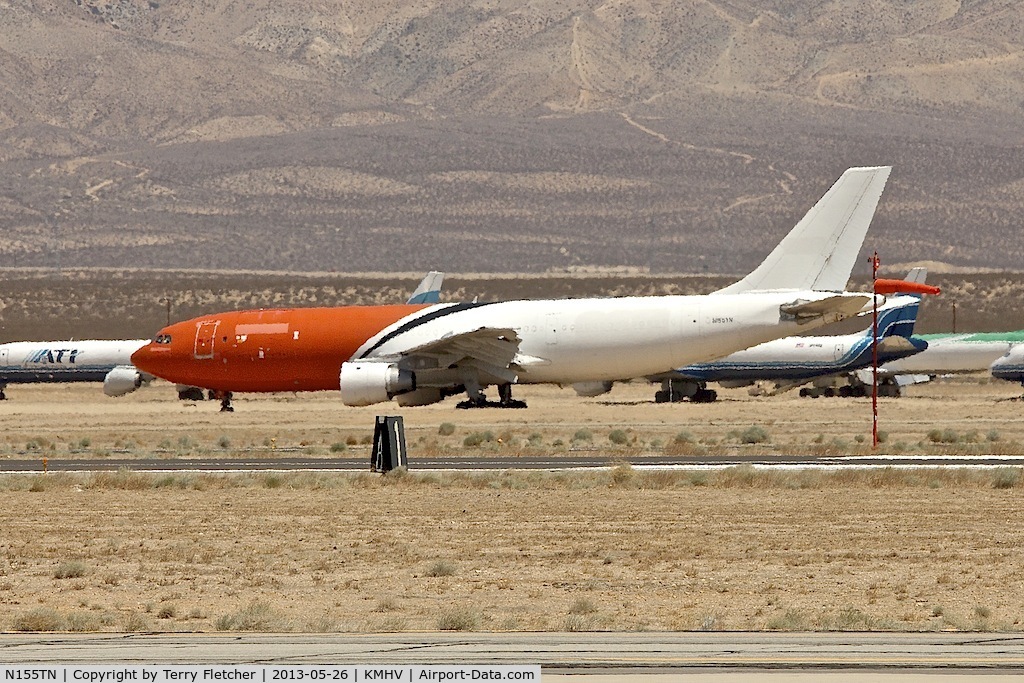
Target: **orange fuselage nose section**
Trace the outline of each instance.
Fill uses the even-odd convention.
[[[395,305],[239,311],[199,317],[164,328],[153,341],[132,354],[132,362],[140,370],[174,383],[222,391],[243,392],[315,391],[338,389],[340,368],[365,342],[395,322],[426,307],[422,305]]]

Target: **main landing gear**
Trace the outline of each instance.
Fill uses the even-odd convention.
[[[508,383],[498,385],[499,402],[488,401],[479,384],[474,388],[467,385],[466,390],[469,397],[467,400],[458,403],[456,407],[460,409],[481,408],[506,408],[515,409],[526,408],[527,404],[523,401],[512,398],[512,385]]]
[[[707,388],[705,382],[700,382],[681,380],[662,380],[662,389],[655,393],[655,403],[679,402],[688,399],[692,403],[710,403],[717,400],[717,391]]]
[[[203,390],[197,387],[189,387],[178,391],[178,396],[179,400],[188,401],[201,401],[205,398]]]
[[[233,394],[229,391],[211,391],[211,399],[219,399],[221,402],[220,412],[234,412],[234,408],[231,403]]]

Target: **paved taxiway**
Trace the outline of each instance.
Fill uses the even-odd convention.
[[[791,680],[878,680],[881,676],[942,673],[944,681],[984,674],[986,682],[1024,676],[1024,634],[958,633],[430,633],[294,635],[262,634],[184,634],[0,635],[0,659],[7,664],[41,663],[62,664],[226,663],[275,665],[328,663],[344,665],[541,664],[545,680],[653,682],[695,676],[720,680],[759,680],[770,674],[774,681],[785,675]]]
[[[409,470],[447,470],[570,469],[606,467],[624,462],[643,468],[713,469],[744,465],[769,468],[818,468],[829,469],[883,467],[905,468],[922,467],[959,467],[980,468],[1024,466],[1024,456],[992,455],[951,456],[893,455],[856,456],[784,455],[621,456],[613,458],[596,450],[594,454],[563,454],[540,456],[504,456],[484,455],[465,457],[410,457]],[[45,464],[42,459],[0,459],[0,472],[20,472],[27,473],[47,471],[114,471],[123,468],[143,472],[326,471],[356,471],[369,469],[369,457],[317,458],[284,456],[275,458],[139,458],[65,459],[48,457]]]

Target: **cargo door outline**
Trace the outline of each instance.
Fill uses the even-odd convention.
[[[197,324],[197,328],[194,351],[194,358],[198,360],[207,359],[212,359],[214,355],[214,345],[216,330],[220,323],[219,319],[218,321],[204,321]]]

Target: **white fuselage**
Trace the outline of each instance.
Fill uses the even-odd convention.
[[[938,375],[977,372],[986,371],[994,361],[1006,354],[1012,343],[1008,341],[998,340],[982,340],[974,341],[967,339],[973,335],[958,335],[940,336],[924,335],[929,344],[927,349],[919,354],[885,364],[879,371],[889,375],[911,374],[928,375]]]
[[[102,381],[114,367],[131,365],[130,357],[136,350],[149,343],[148,339],[133,340],[92,340],[37,342],[13,342],[0,345],[0,384],[50,382]]]
[[[771,340],[830,323],[836,318],[813,318],[801,324],[781,314],[779,307],[799,301],[813,301],[838,296],[834,293],[806,291],[780,291],[708,296],[678,296],[496,302],[438,315],[439,308],[428,309],[411,319],[404,319],[371,338],[353,355],[353,359],[396,356],[446,336],[468,333],[481,328],[513,329],[521,341],[515,361],[519,383],[571,383],[592,380],[614,380],[645,376],[685,365],[710,360]],[[855,310],[864,303],[864,294],[843,294],[851,298]]]
[[[999,379],[1018,382],[1024,382],[1024,344],[1016,344],[1004,355],[993,362],[990,368],[992,375]]]

